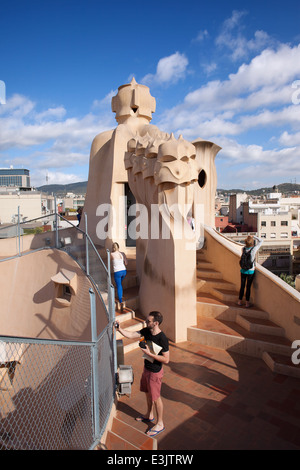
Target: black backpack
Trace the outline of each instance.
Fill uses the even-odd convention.
[[[243,251],[240,260],[240,267],[245,270],[249,270],[250,269],[253,267],[253,263],[251,260],[251,252],[253,248],[253,246],[250,250],[246,250],[246,249],[244,246]]]

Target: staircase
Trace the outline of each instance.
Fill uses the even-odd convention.
[[[107,450],[157,450],[157,440],[151,437],[125,422],[116,417],[114,417],[111,429],[107,433],[106,441],[105,446]]]
[[[123,282],[123,295],[126,306],[123,313],[116,311],[116,320],[121,324],[122,328],[134,331],[138,331],[146,325],[144,320],[139,310],[139,303],[138,292],[139,288],[138,283],[138,278],[136,272],[136,266],[135,251],[131,254],[127,254],[128,261],[127,270],[127,274]],[[116,340],[122,339],[124,348],[124,354],[138,347],[139,341],[138,339],[131,340],[124,338],[118,331],[117,333]]]
[[[197,254],[197,325],[188,329],[188,340],[209,346],[260,358],[270,367],[273,372],[300,378],[300,369],[292,363],[291,358],[292,353],[291,342],[286,338],[284,329],[270,320],[268,313],[254,306],[249,308],[241,307],[237,305],[239,287],[223,279],[222,273],[217,271],[205,256],[205,250],[200,250]]]

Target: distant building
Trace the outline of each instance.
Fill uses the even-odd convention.
[[[277,191],[275,186],[275,191],[270,193],[259,196],[250,196],[245,193],[231,194],[229,204],[229,224],[225,227],[221,227],[220,218],[216,218],[216,229],[231,239],[242,242],[248,233],[257,235],[265,240],[258,254],[258,262],[268,269],[276,274],[284,273],[297,274],[300,270],[299,256],[300,214],[300,198],[296,196],[286,197]],[[219,211],[219,217],[223,218]]]
[[[215,226],[217,231],[222,232],[223,232],[224,228],[228,225],[228,216],[216,216],[215,219]]]
[[[48,215],[55,211],[54,197],[52,196],[46,195],[40,192],[32,191],[19,191],[14,189],[10,191],[0,192],[0,224],[6,224],[17,223],[18,219],[18,211],[19,209],[20,222],[23,222]]]
[[[229,198],[228,196],[224,196],[221,194],[217,194],[215,198],[215,212],[216,216],[228,216],[229,212]]]
[[[62,208],[63,212],[67,211],[68,209],[75,210],[77,211],[79,208],[84,206],[85,200],[85,196],[81,195],[77,195],[73,193],[67,193],[65,197],[61,198],[62,204]]]
[[[12,168],[6,169],[0,169],[0,187],[14,187],[18,188],[22,190],[31,190],[30,179],[30,173],[28,169],[16,169]]]
[[[243,215],[243,203],[250,198],[249,197],[246,193],[239,193],[237,194],[232,194],[230,195],[229,204],[229,221],[235,223],[239,224],[243,223],[244,216]]]

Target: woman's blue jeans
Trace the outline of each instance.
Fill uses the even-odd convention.
[[[126,270],[124,270],[120,271],[114,272],[114,279],[116,284],[117,290],[118,299],[121,304],[123,297],[123,291],[122,282],[125,277],[127,272]]]

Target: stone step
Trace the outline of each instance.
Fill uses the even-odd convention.
[[[213,288],[211,292],[214,295],[221,300],[228,302],[234,302],[237,300],[238,296],[238,292],[232,289],[232,290],[225,289],[221,288]]]
[[[208,261],[203,259],[204,260],[197,260],[196,264],[196,268],[199,269],[208,269],[216,271],[212,263]]]
[[[235,285],[221,278],[209,278],[211,277],[206,278],[202,277],[201,279],[197,277],[197,294],[199,290],[204,291],[209,293],[216,289],[219,290],[231,291],[235,290]]]
[[[197,296],[197,314],[201,316],[217,318],[232,321],[236,321],[237,315],[241,313],[249,315],[250,317],[257,318],[268,319],[270,314],[254,306],[247,308],[243,306],[238,306],[236,302],[224,301],[211,294],[199,292]]]
[[[197,254],[197,295],[201,292],[211,294],[216,297],[220,300],[227,302],[235,302],[237,298],[238,294],[235,285],[223,279],[223,274],[216,270],[211,262],[207,261],[205,257],[205,253],[200,250]]]
[[[120,322],[122,327],[123,328],[130,331],[138,331],[142,329],[142,328],[146,326],[146,324],[144,320],[134,317],[134,318]],[[120,334],[122,333],[117,332],[116,339],[121,339],[125,338]]]
[[[107,433],[105,445],[106,449],[112,451],[121,451],[140,450],[139,448],[135,446],[125,439],[119,435],[109,430]]]
[[[120,312],[116,310],[115,315],[116,321],[118,321],[120,323],[127,322],[125,321],[130,320],[135,317],[135,313],[133,310],[126,307],[125,306],[123,313]]]
[[[238,292],[235,287],[229,289],[219,284],[213,287],[213,278],[217,283],[223,277],[216,271],[211,263],[205,263],[205,254],[197,254],[197,326],[188,329],[188,340],[204,344],[208,346],[224,349],[255,357],[261,357],[268,366],[275,372],[298,378],[300,377],[300,366],[294,365],[291,360],[292,351],[290,341],[286,339],[284,329],[269,320],[269,314],[253,306],[249,308],[237,305]]]
[[[123,289],[134,287],[138,285],[138,278],[135,271],[127,271],[127,274],[123,281]]]
[[[135,331],[137,331],[145,326],[145,321],[141,312],[137,309],[130,318],[127,314],[116,314],[116,320],[122,323],[122,327],[126,329],[132,329]],[[139,348],[139,339],[129,339],[124,337],[118,332],[116,338],[122,340],[123,346],[123,350],[124,354],[133,350]]]
[[[196,326],[188,328],[188,340],[194,342],[221,349],[228,350],[255,357],[261,357],[264,351],[272,352],[282,354],[290,354],[291,343],[285,338],[273,335],[268,335],[260,333],[255,333],[248,331],[236,323],[212,318],[198,317]]]
[[[132,274],[137,275],[135,263],[135,259],[134,261],[134,265],[133,263],[129,263],[131,264],[126,266],[127,274],[128,276],[128,274]]]
[[[253,332],[278,336],[284,337],[285,333],[284,329],[271,321],[267,319],[255,318],[242,314],[238,314],[236,320],[238,324],[247,330]]]
[[[125,289],[123,290],[123,294],[124,300],[126,304],[126,307],[135,311],[139,308],[139,297],[138,299],[139,286],[136,285]]]
[[[134,427],[122,420],[116,417],[114,417],[110,433],[113,433],[113,436],[109,436],[109,441],[107,440],[106,447],[110,450],[130,450],[129,447],[117,447],[112,448],[107,446],[109,445],[111,446],[115,444],[125,446],[129,443],[133,447],[138,450],[157,450],[157,440]],[[117,436],[126,442],[123,442],[116,438]],[[127,436],[125,441],[124,436]]]
[[[206,278],[214,278],[221,279],[223,278],[222,274],[218,271],[214,270],[213,268],[202,266],[197,266],[197,278],[201,279]]]
[[[293,364],[291,356],[292,356],[293,351],[292,348],[289,355],[283,355],[272,353],[265,351],[263,353],[262,358],[268,366],[274,373],[286,375],[291,377],[300,378],[300,365]]]
[[[122,338],[123,344],[123,348],[124,354],[125,354],[131,351],[135,350],[139,348],[139,339],[130,339],[123,337]]]

